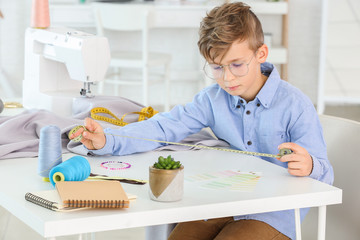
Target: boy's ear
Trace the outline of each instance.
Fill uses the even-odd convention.
[[[259,63],[263,63],[267,61],[266,60],[268,56],[269,51],[267,46],[268,45],[264,44],[258,49],[257,54],[257,56],[256,56]]]

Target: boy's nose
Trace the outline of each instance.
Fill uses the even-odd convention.
[[[225,66],[223,69],[223,77],[224,81],[230,82],[231,81],[235,79],[236,77],[230,70],[229,66]]]

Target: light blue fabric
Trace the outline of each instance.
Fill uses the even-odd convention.
[[[107,142],[104,149],[93,151],[94,154],[106,154],[123,155],[152,150],[162,145],[158,143],[118,137],[113,135],[121,135],[155,139],[176,142],[181,140],[190,134],[195,133],[206,127],[210,127],[216,136],[230,144],[231,148],[249,151],[278,154],[278,145],[284,142],[294,142],[307,149],[313,159],[313,170],[310,177],[332,185],[334,176],[333,170],[327,158],[326,146],[317,113],[311,101],[302,92],[285,81],[281,80],[277,71],[271,63],[264,63],[261,67],[262,73],[268,77],[267,81],[253,101],[247,103],[240,96],[232,96],[215,84],[204,89],[195,96],[192,102],[183,106],[177,105],[169,113],[160,113],[146,121],[134,123],[120,129],[105,129]],[[235,216],[234,219],[254,219],[266,222],[290,238],[295,238],[294,210],[282,211],[241,216]],[[263,157],[262,159],[287,168],[287,163],[283,163],[275,159]],[[308,209],[301,209],[302,220]]]

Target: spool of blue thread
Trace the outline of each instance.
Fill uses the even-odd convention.
[[[38,174],[44,178],[42,179],[48,181],[49,171],[55,166],[62,163],[62,153],[61,136],[61,132],[59,127],[53,125],[49,125],[41,128],[40,133],[39,150],[38,159]]]
[[[91,168],[89,163],[86,158],[85,158],[81,156],[75,156],[52,168],[49,174],[49,178],[52,185],[55,186],[56,182],[63,181],[82,181],[88,178],[91,172]]]

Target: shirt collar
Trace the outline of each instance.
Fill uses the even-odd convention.
[[[259,92],[257,96],[257,97],[259,101],[265,108],[269,108],[277,90],[280,83],[280,76],[277,70],[274,66],[273,64],[266,62],[262,64],[261,65],[261,71],[263,75],[268,76],[267,80]]]
[[[263,75],[268,76],[268,78],[264,85],[259,92],[256,97],[261,104],[266,108],[269,108],[273,98],[278,88],[278,86],[280,82],[280,76],[273,64],[266,62],[262,64],[261,65],[261,71]],[[231,96],[230,94],[231,98],[231,102],[233,107],[235,108],[239,105],[243,105],[247,102],[244,99],[239,96]]]

